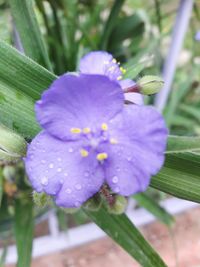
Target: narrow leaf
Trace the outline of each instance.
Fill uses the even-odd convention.
[[[1,207],[2,200],[3,194],[3,181],[2,168],[0,170],[0,209]]]
[[[165,264],[159,256],[153,249],[150,245],[144,238],[138,230],[125,214],[119,215],[112,215],[108,213],[106,209],[103,207],[98,211],[94,212],[90,211],[85,211],[88,216],[104,231],[123,248],[141,264],[141,266],[148,267],[162,267],[166,266]]]
[[[166,153],[177,153],[192,152],[200,150],[200,137],[183,137],[175,136],[171,136],[168,138],[168,142],[167,149]]]
[[[136,200],[139,205],[143,207],[151,213],[159,220],[165,224],[169,226],[174,222],[173,216],[171,215],[163,208],[154,200],[146,194],[145,193],[141,193],[133,196],[135,200]]]
[[[31,263],[32,244],[33,236],[34,223],[33,212],[33,205],[32,201],[28,200],[23,200],[19,199],[21,200],[16,200],[15,207],[15,223],[14,221],[15,234],[17,249],[18,256],[17,267],[29,267]]]
[[[107,46],[108,40],[113,29],[117,21],[118,16],[121,9],[125,1],[126,0],[115,0],[113,5],[109,16],[108,19],[105,24],[102,36],[101,37],[100,45],[100,49],[105,50],[106,50]]]
[[[179,154],[173,154],[167,155],[165,163],[162,169],[157,175],[153,177],[150,184],[152,187],[180,198],[200,203],[200,154],[195,153],[181,153]]]
[[[48,56],[46,48],[43,41],[42,37],[36,18],[33,6],[33,1],[31,0],[9,0],[10,5],[13,18],[20,36],[21,41],[26,55],[50,70],[52,70],[50,62]]]

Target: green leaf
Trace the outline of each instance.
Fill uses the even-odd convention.
[[[50,70],[52,70],[50,62],[48,56],[46,48],[44,44],[40,30],[36,18],[33,6],[33,1],[31,0],[9,0],[10,5],[13,18],[20,36],[21,41],[26,55]]]
[[[132,79],[136,78],[141,71],[145,68],[145,65],[142,63],[138,63],[140,64],[133,65],[127,68],[126,71],[126,72],[123,77],[125,79]]]
[[[3,194],[3,181],[2,168],[0,170],[0,207],[1,209],[1,205]]]
[[[194,118],[199,122],[200,122],[200,112],[199,107],[190,106],[185,104],[183,104],[179,106],[180,110],[184,112],[190,116]]]
[[[169,136],[168,141],[166,154],[173,153],[177,153],[192,152],[200,150],[200,137],[187,137],[173,136]]]
[[[169,194],[184,199],[200,203],[200,155],[196,153],[182,153],[178,154],[170,154],[166,156],[166,160],[163,168],[157,175],[153,177],[150,184],[152,187]]]
[[[35,119],[34,106],[34,101],[40,98],[41,93],[49,86],[55,78],[57,77],[27,57],[20,53],[15,49],[3,42],[0,42],[0,111],[1,115],[0,118],[0,122],[10,128],[15,130],[26,137],[30,138],[36,135],[40,129]]]
[[[126,0],[115,0],[113,5],[109,16],[105,24],[103,32],[101,38],[100,45],[100,49],[105,50],[106,50],[108,42],[108,40],[113,29],[116,23],[119,13],[120,12],[123,5],[125,1]]]
[[[173,216],[171,215],[163,208],[154,200],[146,194],[145,193],[141,193],[133,196],[133,197],[137,202],[139,205],[143,207],[151,213],[159,220],[165,224],[169,226],[171,226],[174,221]]]
[[[17,267],[29,267],[31,263],[32,244],[33,236],[34,225],[33,208],[33,204],[31,200],[18,199],[15,203],[15,220],[14,224],[15,234],[17,249],[18,256]]]
[[[105,232],[132,256],[142,265],[140,266],[149,267],[162,267],[166,266],[165,264],[159,256],[153,249],[150,245],[144,238],[138,230],[129,219],[125,214],[119,215],[113,215],[108,213],[103,206],[99,211],[93,212],[85,209],[86,214]]]

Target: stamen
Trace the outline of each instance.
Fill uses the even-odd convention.
[[[125,68],[121,67],[120,68],[121,71],[124,75],[127,71]]]
[[[81,129],[79,128],[72,128],[70,129],[71,133],[77,134],[81,133]]]
[[[108,129],[108,125],[106,123],[102,123],[101,128],[103,131],[107,131]]]
[[[110,138],[110,143],[113,144],[117,144],[118,143],[117,139],[113,138]]]
[[[117,61],[114,57],[112,60],[113,63],[117,63]]]
[[[84,128],[83,129],[83,133],[86,134],[90,133],[91,131],[92,130],[88,127]]]
[[[80,152],[82,157],[86,157],[90,154],[89,153],[87,150],[83,149],[81,149]]]
[[[122,78],[122,76],[118,76],[117,79],[117,80],[121,80]]]
[[[108,154],[104,152],[102,153],[97,154],[97,158],[96,156],[97,160],[102,161],[108,158]]]

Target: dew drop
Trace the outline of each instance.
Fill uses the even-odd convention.
[[[69,148],[68,152],[69,151],[71,153],[74,151],[73,148]]]
[[[77,190],[81,190],[82,186],[80,184],[76,184],[75,187]]]
[[[78,201],[76,201],[75,204],[76,207],[79,207],[81,203]]]
[[[63,184],[64,182],[64,180],[62,179],[60,179],[60,183]]]
[[[44,164],[46,163],[46,160],[41,160],[41,163]]]
[[[89,176],[89,172],[86,171],[84,174],[85,177],[88,177]]]
[[[68,188],[64,191],[68,194],[71,194],[72,190],[69,188]]]
[[[119,177],[115,176],[112,178],[112,182],[116,184],[118,182],[118,178]]]
[[[61,172],[62,170],[63,169],[59,168],[58,167],[57,172]]]
[[[51,169],[54,167],[53,163],[50,163],[49,166],[50,170]]]
[[[118,193],[120,191],[119,187],[115,187],[114,190],[115,193]]]
[[[45,153],[47,151],[44,149],[42,149],[42,152]]]
[[[68,175],[68,173],[64,173],[64,176],[67,177]]]
[[[61,162],[63,160],[59,157],[58,156],[57,161]]]
[[[126,159],[130,162],[132,159],[133,158],[129,157]]]
[[[42,185],[46,185],[44,186],[48,185],[48,178],[47,177],[43,177],[41,181]]]

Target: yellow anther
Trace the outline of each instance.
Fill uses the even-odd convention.
[[[126,69],[122,67],[120,67],[121,72],[124,74],[126,73]]]
[[[117,61],[114,57],[112,60],[113,63],[117,63]]]
[[[103,131],[107,131],[108,129],[108,125],[106,123],[102,123],[101,128]]]
[[[81,149],[80,152],[82,157],[87,157],[89,153],[87,150],[83,149]]]
[[[91,131],[92,130],[88,127],[84,128],[83,129],[83,133],[86,134],[90,133]]]
[[[121,80],[122,78],[122,76],[118,76],[117,79],[117,80]]]
[[[102,161],[108,158],[108,154],[104,152],[102,153],[97,154],[97,157],[96,157],[98,161]]]
[[[117,144],[119,142],[114,138],[110,138],[110,143],[113,144]]]
[[[77,134],[81,133],[81,129],[79,128],[72,128],[70,129],[71,133]]]

